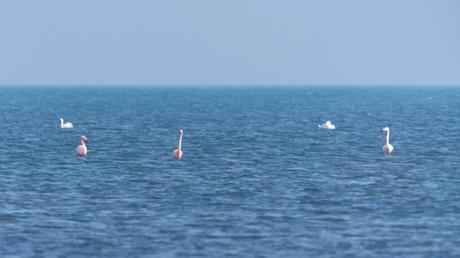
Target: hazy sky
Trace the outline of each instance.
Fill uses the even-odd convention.
[[[101,84],[134,85],[223,85],[280,85],[291,84],[314,85],[368,85],[415,85],[460,85],[460,0],[284,0],[235,0],[227,1],[207,0],[125,1],[103,0],[56,1],[46,0],[6,0],[0,2],[0,85],[22,84],[85,85]]]

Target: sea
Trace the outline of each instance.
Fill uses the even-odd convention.
[[[6,87],[0,89],[0,257],[460,257],[460,87],[210,87]],[[75,155],[81,134],[88,138],[88,155],[84,158]],[[394,148],[392,156],[385,156],[382,150],[385,140],[384,127],[390,127],[390,141]],[[172,151],[178,146],[178,129],[183,129],[182,160],[173,160]],[[321,129],[317,126],[329,120],[337,126],[335,130]],[[73,129],[60,129],[60,117],[74,124]]]

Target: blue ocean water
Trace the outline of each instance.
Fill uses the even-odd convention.
[[[460,257],[460,88],[135,88],[0,88],[0,257],[396,257]],[[184,128],[183,157],[181,161],[172,161],[171,152],[177,145],[178,128]],[[394,154],[386,158],[381,151],[386,138],[379,129],[390,126]],[[84,159],[74,156],[81,134],[88,136],[88,157]],[[59,117],[74,123],[75,128],[67,130],[59,129]],[[337,130],[320,130],[317,125],[331,119]]]

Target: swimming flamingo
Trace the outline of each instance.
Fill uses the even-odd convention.
[[[73,128],[73,124],[69,122],[64,123],[64,122],[63,118],[60,118],[60,124],[61,128],[65,129],[72,128]]]
[[[81,144],[76,148],[76,152],[78,156],[86,156],[87,154],[87,149],[86,144],[88,140],[87,139],[83,134],[80,138]]]
[[[382,129],[382,132],[386,132],[386,143],[383,147],[383,151],[385,154],[386,155],[391,155],[391,152],[392,154],[394,148],[393,147],[390,143],[389,140],[390,135],[390,131],[389,127],[386,127]]]
[[[183,130],[181,129],[179,129],[179,139],[178,148],[174,150],[172,156],[173,154],[173,159],[180,160],[181,160],[182,156],[182,150],[181,146],[182,144]]]
[[[326,121],[324,124],[320,125],[318,125],[319,128],[328,129],[335,129],[335,125],[330,122],[332,121]]]

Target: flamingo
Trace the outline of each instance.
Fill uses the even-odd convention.
[[[331,121],[326,121],[324,124],[320,125],[318,125],[319,128],[328,129],[332,129],[332,130],[336,128],[334,124],[331,123]]]
[[[80,140],[81,144],[76,148],[76,152],[78,156],[83,156],[83,157],[87,155],[87,149],[86,144],[88,140],[87,140],[86,136],[82,135],[80,138]]]
[[[181,160],[182,156],[182,150],[181,146],[182,144],[183,130],[181,129],[179,129],[179,139],[178,148],[174,150],[172,154],[173,158],[173,159],[177,160]]]
[[[66,129],[73,128],[73,124],[70,122],[68,122],[64,123],[64,119],[62,118],[60,118],[60,126],[62,129]]]
[[[386,143],[383,147],[383,151],[385,155],[391,155],[391,152],[392,154],[394,148],[393,147],[390,143],[389,139],[390,137],[390,128],[388,127],[386,127],[382,129],[382,132],[386,132]]]

